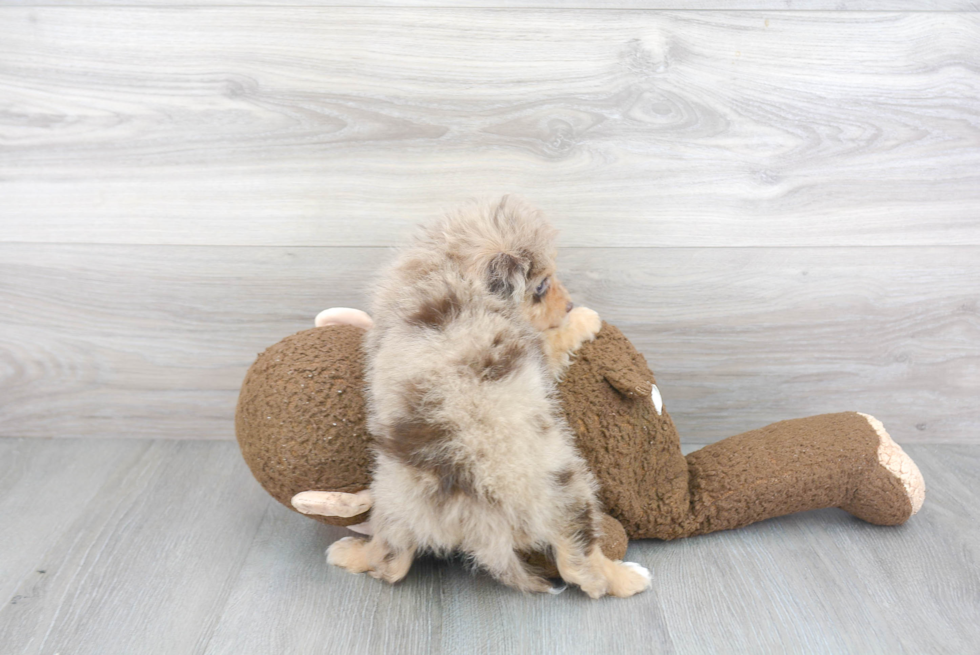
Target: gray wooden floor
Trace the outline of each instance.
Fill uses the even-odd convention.
[[[193,653],[662,653],[977,653],[980,646],[980,445],[920,444],[908,448],[927,478],[928,494],[923,511],[902,528],[868,526],[835,509],[783,517],[739,530],[674,542],[633,542],[628,557],[653,569],[654,587],[634,599],[591,601],[573,588],[556,597],[522,596],[468,571],[458,562],[419,560],[403,583],[393,587],[325,565],[324,548],[347,531],[318,524],[278,506],[251,478],[233,443],[218,441],[0,439],[0,652],[84,654]]]
[[[0,654],[282,653],[980,653],[980,4],[972,0],[0,0]],[[555,598],[521,597],[456,564],[423,559],[397,588],[326,567],[322,551],[345,531],[316,524],[275,504],[252,480],[231,440],[237,389],[256,352],[303,328],[326,306],[366,306],[365,284],[411,227],[470,196],[519,192],[543,208],[562,231],[560,266],[573,297],[625,331],[650,362],[683,439],[703,443],[788,417],[855,409],[875,414],[918,461],[930,487],[923,512],[901,529],[875,528],[830,509],[686,541],[632,543],[629,556],[654,570],[654,588],[635,599],[591,602],[572,589]]]
[[[651,362],[683,438],[704,442],[785,418],[852,409],[877,415],[903,443],[980,443],[980,23],[974,0],[106,0],[0,0],[0,400],[0,436],[232,439],[232,414],[240,382],[255,353],[310,324],[315,313],[331,305],[366,306],[365,284],[412,226],[471,196],[518,192],[543,208],[561,229],[559,265],[575,299],[621,327]]]

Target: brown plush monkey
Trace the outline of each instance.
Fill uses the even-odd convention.
[[[864,520],[881,525],[901,525],[922,506],[925,484],[914,462],[893,442],[876,418],[852,412],[788,420],[722,440],[683,457],[678,436],[644,358],[614,326],[605,323],[594,341],[582,346],[559,387],[568,424],[575,431],[578,447],[601,485],[600,497],[605,507],[603,550],[610,558],[621,559],[626,550],[626,537],[669,539],[740,527],[760,520],[808,509],[839,507]],[[243,456],[259,483],[280,502],[320,521],[369,533],[371,457],[362,390],[364,358],[360,348],[363,330],[371,325],[370,317],[356,310],[336,309],[320,313],[316,328],[290,336],[263,352],[245,376],[236,413],[236,432]]]

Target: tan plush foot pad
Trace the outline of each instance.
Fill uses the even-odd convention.
[[[369,490],[363,490],[355,494],[330,491],[317,491],[311,490],[300,492],[292,497],[291,502],[294,508],[303,514],[347,518],[354,517],[366,513],[372,507],[372,498]]]
[[[609,559],[616,561],[621,560],[625,557],[628,544],[628,537],[622,525],[616,519],[603,513],[601,526],[602,536],[599,543],[604,555]],[[546,578],[556,579],[561,577],[553,559],[541,552],[535,553],[525,553],[523,556],[526,562],[534,568],[538,574]]]
[[[874,451],[870,454],[873,459],[860,466],[858,475],[853,481],[853,492],[841,508],[868,522],[879,525],[898,525],[904,523],[921,507],[924,496],[924,483],[918,469],[912,461],[889,436],[880,422],[867,415],[853,413],[856,419],[864,422],[874,442]]]
[[[917,466],[898,444],[893,441],[881,422],[872,416],[865,414],[861,414],[875,430],[879,437],[878,457],[879,463],[899,480],[903,486],[911,504],[913,515],[918,512],[924,502],[925,490],[924,480]]]

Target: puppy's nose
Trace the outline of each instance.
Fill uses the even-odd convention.
[[[566,306],[566,313],[571,312],[571,311],[574,307],[574,305],[573,303],[569,301]]]

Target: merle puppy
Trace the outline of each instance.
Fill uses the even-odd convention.
[[[502,583],[523,591],[550,592],[553,586],[526,565],[519,554],[536,550],[552,553],[563,580],[578,585],[590,596],[630,596],[649,587],[650,575],[642,566],[606,559],[597,544],[600,520],[595,481],[578,452],[556,402],[555,381],[569,363],[569,355],[598,332],[602,322],[592,309],[574,308],[565,289],[555,275],[555,231],[539,211],[511,197],[490,203],[472,204],[423,229],[386,272],[375,289],[372,315],[377,323],[366,335],[369,426],[376,438],[376,466],[372,484],[374,536],[370,540],[343,538],[328,549],[328,562],[391,582],[404,578],[418,549],[443,554],[460,550]]]

